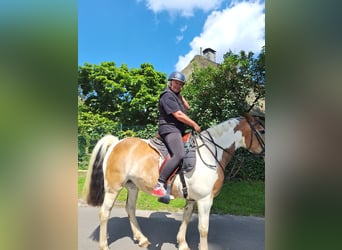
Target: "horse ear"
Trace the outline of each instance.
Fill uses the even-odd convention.
[[[243,115],[247,120],[247,121],[251,123],[254,122],[254,118],[250,113],[246,113]]]

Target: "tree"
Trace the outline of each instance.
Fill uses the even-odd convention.
[[[140,69],[130,69],[124,64],[117,68],[114,62],[104,62],[98,65],[85,64],[79,67],[79,75],[78,80],[79,92],[79,96],[84,100],[84,104],[89,107],[90,112],[96,113],[127,126],[140,125],[146,125],[152,123],[156,123],[158,114],[157,105],[160,92],[165,88],[166,74],[155,71],[153,66],[148,63],[142,64]]]
[[[126,102],[122,102],[122,106],[120,118],[121,122],[126,125],[141,125],[154,124],[158,122],[158,104],[159,96],[162,91],[166,86],[166,75],[163,73],[155,71],[152,65],[147,63],[142,64],[140,69],[132,69],[130,72],[130,76],[129,80],[124,83],[125,89]]]
[[[120,81],[122,77],[119,71],[116,67],[114,62],[104,62],[99,65],[92,65],[87,63],[83,66],[79,66],[79,76],[78,78],[79,94],[84,101],[84,104],[88,106],[90,110],[94,113],[104,113],[109,111],[114,112],[118,110],[118,103],[117,99],[124,93],[124,88],[120,85]],[[124,68],[121,70],[124,71]]]
[[[119,124],[107,118],[102,116],[99,114],[93,114],[80,98],[78,101],[78,160],[81,166],[86,167],[90,154],[94,146],[98,140],[102,137],[107,134],[117,134],[119,130]]]
[[[252,92],[257,93],[257,96],[264,97],[265,93],[264,88],[264,48],[259,57],[255,58],[252,52],[246,54],[243,50],[238,54],[234,54],[230,51],[224,55],[224,62],[216,67],[212,66],[205,68],[195,68],[190,81],[184,88],[183,92],[184,96],[188,99],[191,104],[191,110],[188,114],[195,120],[205,128],[226,120],[232,117],[238,116],[246,112],[249,106],[246,100],[247,96]]]

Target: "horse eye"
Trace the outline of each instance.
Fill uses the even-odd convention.
[[[261,133],[259,134],[265,134],[265,130],[261,130],[257,132]]]

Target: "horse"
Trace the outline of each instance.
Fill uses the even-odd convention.
[[[124,186],[127,190],[126,210],[134,238],[140,247],[146,248],[151,244],[142,232],[136,218],[136,202],[139,190],[150,194],[156,183],[159,176],[159,168],[162,158],[160,154],[146,140],[135,137],[128,137],[121,140],[112,135],[107,135],[98,141],[92,153],[89,163],[89,167],[85,183],[85,196],[89,205],[100,206],[99,216],[100,224],[99,246],[101,250],[108,250],[107,233],[107,224],[111,210],[120,191]],[[207,238],[209,227],[209,216],[214,197],[218,195],[224,182],[224,170],[236,150],[241,147],[257,155],[265,155],[265,129],[261,120],[247,113],[245,116],[233,118],[204,130],[195,136],[196,146],[196,165],[190,172],[184,174],[187,191],[186,203],[181,224],[177,235],[178,249],[183,250],[190,249],[186,241],[186,230],[191,219],[195,203],[197,202],[198,216],[198,228],[200,236],[199,250],[208,250]],[[184,198],[183,187],[179,175],[175,175],[171,191],[171,195],[176,198]]]

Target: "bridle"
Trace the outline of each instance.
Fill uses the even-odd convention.
[[[216,165],[212,165],[205,162],[200,152],[199,148],[205,146],[211,154],[219,165],[223,172],[224,172],[224,167],[218,159],[217,152],[217,148],[219,148],[225,152],[231,155],[233,155],[233,153],[224,148],[215,142],[213,138],[208,130],[205,130],[200,133],[198,133],[198,137],[202,140],[202,145],[198,145],[198,143],[196,139],[195,141],[196,145],[196,149],[203,163],[210,168],[215,169],[216,169]],[[262,140],[262,136],[265,132],[265,131],[264,127],[259,120],[258,121],[257,119],[255,123],[250,123],[246,118],[246,120],[249,125],[251,129],[251,134],[252,132],[250,143],[248,149],[248,151],[251,147],[253,142],[253,132],[256,137],[259,143],[262,148],[262,152],[253,155],[264,157],[265,153],[265,144],[263,138]],[[205,141],[207,141],[211,144],[215,146],[214,149],[214,153]],[[255,129],[255,126],[259,124],[264,129],[260,131]],[[207,133],[207,137],[202,133]]]
[[[257,156],[264,157],[265,155],[265,143],[263,139],[262,140],[262,135],[265,134],[265,130],[264,125],[257,119],[253,119],[256,121],[253,123],[250,122],[246,119],[251,129],[251,137],[250,144],[248,148],[248,151],[251,147],[253,142],[253,132],[256,137],[259,143],[262,148],[262,151],[259,153],[255,154],[253,154]],[[256,125],[259,125],[264,129],[260,130],[256,130],[255,127]]]

